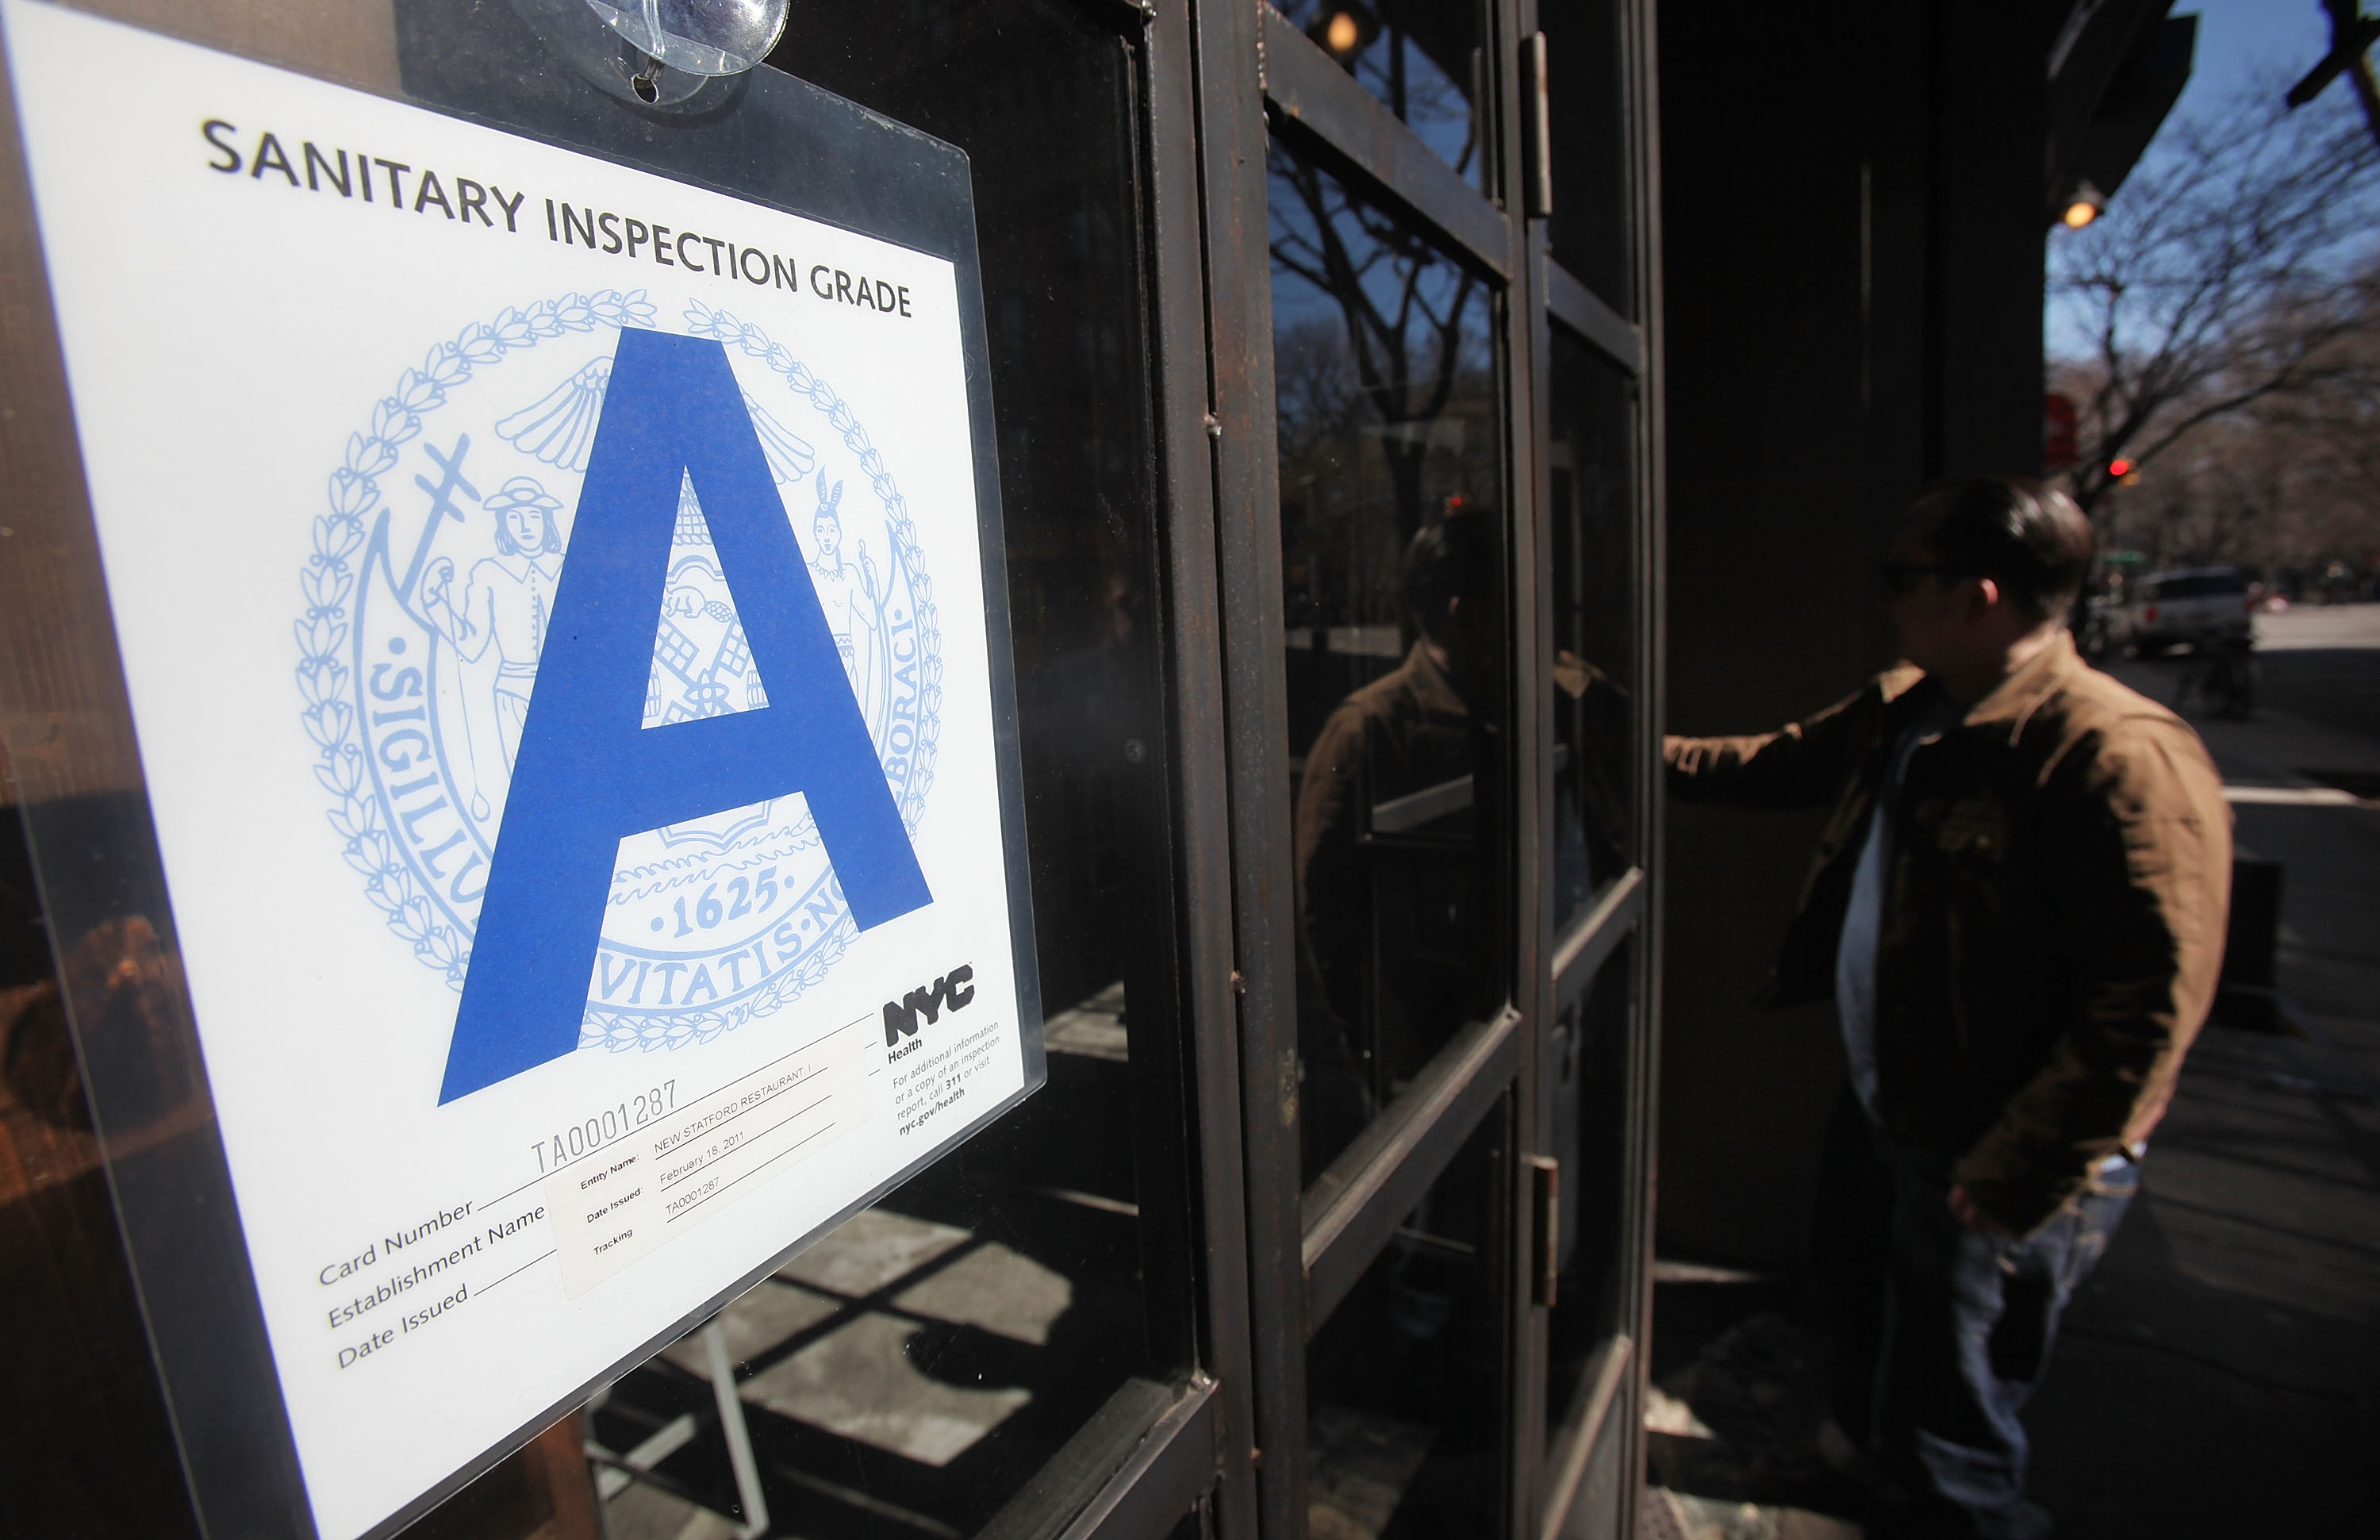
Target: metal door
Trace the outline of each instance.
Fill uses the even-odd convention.
[[[1200,10],[1229,734],[1262,1515],[1269,1534],[1625,1534],[1633,1524],[1648,1275],[1658,781],[1659,446],[1650,9],[1619,0],[1582,6],[1300,2]]]

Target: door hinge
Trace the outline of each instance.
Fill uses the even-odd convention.
[[[1550,168],[1550,118],[1547,35],[1541,30],[1523,40],[1521,47],[1524,115],[1523,176],[1524,217],[1544,218],[1552,212],[1552,181]]]
[[[1551,1309],[1557,1302],[1560,1248],[1560,1161],[1548,1156],[1530,1156],[1526,1161],[1531,1174],[1534,1219],[1532,1233],[1533,1245],[1532,1291],[1534,1304]]]

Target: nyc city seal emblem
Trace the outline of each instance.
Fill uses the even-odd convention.
[[[565,295],[469,325],[400,375],[332,472],[300,578],[297,681],[332,831],[390,931],[458,991],[463,986],[534,682],[622,327],[654,329],[657,309],[641,291]],[[856,928],[805,800],[797,794],[622,839],[589,988],[579,1045],[650,1049],[703,1041],[781,1008],[827,975]],[[937,611],[916,526],[888,467],[847,404],[805,363],[752,324],[694,302],[673,330],[722,344],[903,825],[915,836],[932,786],[941,687]],[[690,479],[681,488],[643,709],[649,729],[768,707],[734,594]]]

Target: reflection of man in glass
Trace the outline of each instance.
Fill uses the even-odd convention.
[[[472,813],[485,820],[509,781],[546,631],[564,545],[555,517],[562,505],[533,479],[516,476],[482,503],[495,517],[495,554],[473,564],[460,609],[451,602],[454,564],[442,556],[431,564],[423,583],[422,607],[466,662],[477,662],[494,645],[498,661],[492,687],[492,726],[467,707],[467,722],[475,784]]]
[[[1598,668],[1567,650],[1560,650],[1551,668],[1558,729],[1567,753],[1558,765],[1555,787],[1555,923],[1558,928],[1585,908],[1597,890],[1626,867],[1627,794],[1614,769],[1616,756],[1624,754],[1630,742],[1630,692]]]
[[[1411,541],[1401,568],[1400,595],[1418,637],[1400,667],[1347,696],[1328,719],[1307,756],[1295,814],[1296,896],[1302,963],[1320,1008],[1301,1008],[1301,1051],[1306,1064],[1302,1113],[1313,1148],[1332,1152],[1369,1118],[1375,1098],[1366,1074],[1384,1038],[1395,1058],[1408,1021],[1422,1032],[1441,1033],[1471,1011],[1466,987],[1485,952],[1488,921],[1471,860],[1477,796],[1494,778],[1474,774],[1494,762],[1486,750],[1501,717],[1503,627],[1500,527],[1494,515],[1475,513],[1429,524]]]

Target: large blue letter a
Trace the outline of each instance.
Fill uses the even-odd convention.
[[[624,328],[522,732],[441,1091],[442,1104],[572,1052],[577,1046],[619,840],[632,834],[801,792],[858,928],[864,930],[928,904],[931,899],[721,343]],[[752,710],[645,730],[642,717],[681,487],[689,477],[738,605],[768,703]]]

